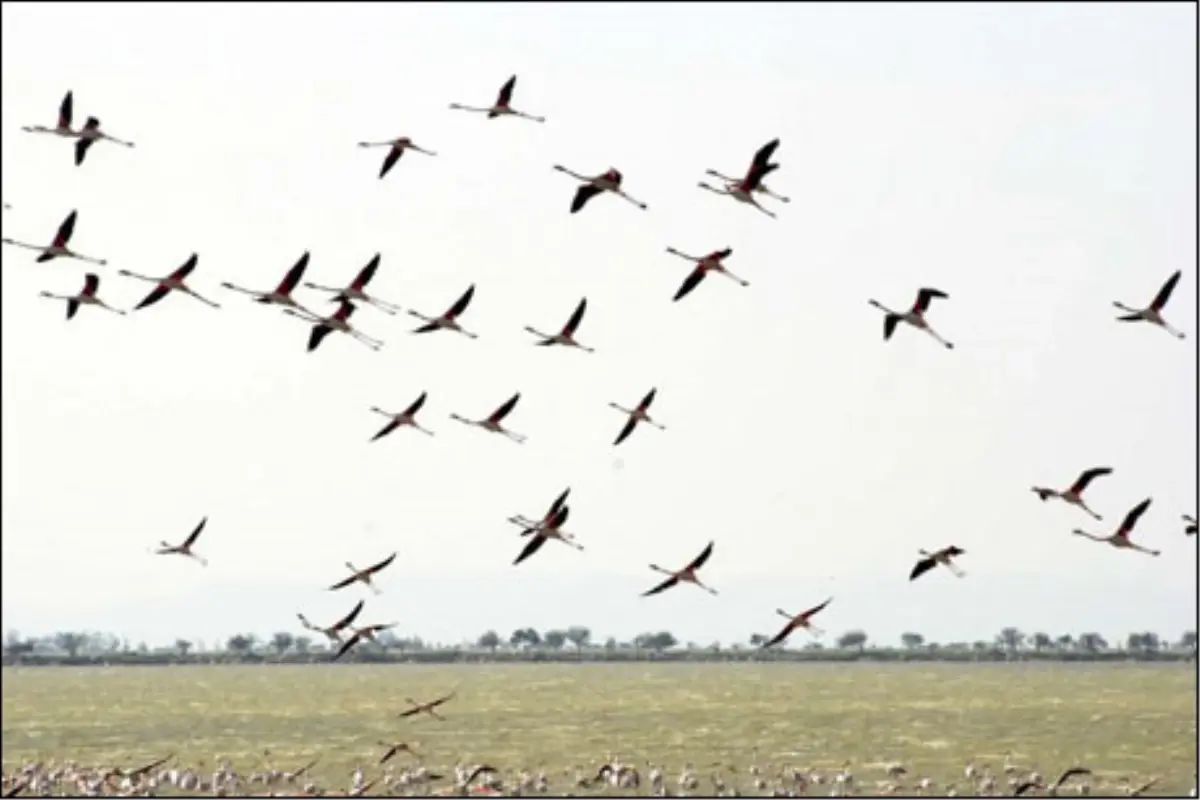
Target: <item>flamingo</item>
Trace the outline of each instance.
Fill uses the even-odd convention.
[[[918,551],[924,558],[918,561],[910,574],[910,581],[914,580],[937,565],[943,565],[958,577],[962,577],[966,574],[952,562],[953,558],[963,555],[965,551],[956,546],[952,545],[931,553],[922,549]]]
[[[162,555],[177,554],[194,559],[204,566],[208,563],[205,559],[192,551],[192,547],[207,524],[207,517],[204,517],[182,544],[175,546],[171,545],[165,541],[160,542],[160,548],[154,552]]]
[[[830,598],[820,604],[796,615],[789,614],[781,609],[777,609],[777,613],[789,620],[782,630],[773,638],[762,645],[764,649],[783,642],[794,630],[805,629],[816,635],[824,632],[811,624],[811,618],[828,606],[832,599]]]
[[[667,252],[689,261],[695,262],[696,266],[686,278],[673,298],[677,302],[692,291],[703,279],[709,271],[720,273],[744,286],[748,286],[749,282],[733,274],[723,266],[723,260],[732,254],[732,248],[727,247],[721,250],[714,251],[702,257],[697,257],[685,254],[672,247],[667,247]]]
[[[484,108],[467,106],[457,103],[451,103],[449,107],[454,110],[461,110],[471,112],[486,113],[488,120],[501,116],[513,116],[527,119],[544,124],[545,119],[539,116],[535,116],[513,109],[510,104],[517,77],[513,75],[505,83],[500,90],[494,105]]]
[[[57,257],[73,258],[98,265],[106,265],[106,260],[93,258],[79,254],[69,249],[67,245],[73,234],[77,216],[77,210],[72,210],[60,225],[51,244],[47,246],[41,246],[16,241],[9,238],[3,238],[2,242],[27,249],[39,251],[39,256],[34,260],[38,263],[47,262]]]
[[[593,348],[582,345],[574,338],[574,334],[581,322],[587,307],[587,300],[585,296],[579,303],[567,322],[557,334],[547,334],[526,325],[525,330],[541,338],[537,344],[541,346],[560,345],[577,348],[589,353],[594,352]]]
[[[356,569],[352,563],[346,561],[346,566],[353,572],[351,576],[329,587],[330,591],[343,588],[357,582],[361,582],[368,587],[376,594],[381,594],[380,590],[373,584],[371,578],[391,564],[398,554],[394,552],[389,557],[374,565],[360,570]]]
[[[79,294],[70,296],[54,294],[46,291],[39,292],[41,297],[67,301],[67,307],[66,319],[70,321],[74,316],[82,304],[97,306],[121,315],[125,315],[126,311],[110,307],[96,296],[100,280],[98,276],[89,272],[85,277],[85,284],[83,289]]]
[[[368,336],[351,325],[348,320],[356,309],[354,305],[348,301],[343,300],[337,311],[328,317],[321,317],[306,311],[302,312],[291,308],[285,308],[284,313],[314,324],[309,339],[307,347],[308,352],[314,351],[328,334],[336,330],[347,334],[374,350],[379,350],[382,346],[383,342]]]
[[[1082,536],[1100,542],[1105,542],[1118,549],[1131,549],[1154,556],[1160,555],[1160,551],[1143,547],[1131,542],[1129,537],[1138,520],[1151,504],[1152,498],[1147,498],[1129,511],[1116,532],[1106,537],[1097,536],[1078,529],[1071,531],[1076,535]]]
[[[619,445],[630,435],[638,423],[643,421],[662,430],[667,428],[650,418],[647,412],[656,395],[656,388],[652,388],[633,410],[626,409],[610,401],[610,406],[630,416],[615,441],[614,446]]]
[[[1185,334],[1168,324],[1161,315],[1161,311],[1168,301],[1181,275],[1181,271],[1176,271],[1167,280],[1160,289],[1149,306],[1143,309],[1134,309],[1114,300],[1114,306],[1129,313],[1116,318],[1120,321],[1146,321],[1159,326],[1179,339],[1185,338]]]
[[[311,631],[323,634],[334,644],[342,644],[341,632],[353,622],[361,611],[365,601],[360,600],[349,613],[328,627],[321,627],[313,625],[303,614],[297,613],[298,617],[305,628]]]
[[[75,162],[76,166],[82,165],[87,152],[96,141],[105,140],[130,148],[134,148],[134,143],[116,138],[105,133],[100,130],[100,120],[93,116],[87,119],[83,127],[78,131],[75,146]]]
[[[1043,502],[1055,496],[1069,504],[1076,505],[1098,521],[1103,518],[1091,510],[1082,498],[1082,493],[1095,478],[1111,474],[1113,470],[1108,467],[1099,467],[1084,471],[1069,488],[1061,492],[1053,489],[1041,487],[1033,487],[1032,491],[1036,493]]]
[[[1197,535],[1197,522],[1196,518],[1190,515],[1185,514],[1181,516],[1185,524],[1185,530],[1184,528],[1185,535],[1192,536]]]
[[[552,169],[562,172],[583,182],[574,195],[570,208],[570,213],[574,214],[581,210],[591,198],[606,191],[616,194],[642,209],[647,209],[647,205],[624,192],[620,187],[623,179],[622,175],[616,168],[610,168],[605,172],[597,176],[590,177],[579,174],[566,168],[561,165],[555,164]]]
[[[406,697],[405,701],[410,704],[411,708],[399,713],[398,716],[402,718],[408,718],[422,713],[427,714],[437,719],[444,721],[444,718],[437,713],[436,709],[456,697],[456,692],[452,691],[451,693],[431,701],[419,703],[411,698]]]
[[[156,303],[164,297],[172,290],[178,290],[199,300],[214,308],[220,308],[219,304],[205,298],[186,285],[185,278],[196,268],[198,261],[198,255],[194,252],[184,264],[165,277],[158,278],[142,275],[123,269],[119,270],[118,274],[124,276],[155,283],[156,287],[141,301],[135,306],[134,310],[142,309]]]
[[[73,112],[73,91],[68,91],[61,101],[57,123],[54,128],[49,128],[39,125],[23,126],[22,130],[26,132],[55,135],[66,138],[76,138],[80,133],[71,127]]]
[[[717,595],[717,591],[700,582],[695,573],[711,556],[714,546],[714,542],[710,541],[704,550],[686,566],[678,571],[672,572],[654,564],[649,565],[651,569],[669,576],[666,580],[642,594],[644,597],[658,594],[680,583],[692,583],[713,595]]]
[[[377,643],[376,634],[395,627],[396,623],[389,623],[387,624],[374,624],[359,628],[354,628],[354,632],[352,636],[343,643],[331,661],[335,661],[339,659],[357,644],[364,640],[368,640]]]
[[[540,525],[533,530],[533,537],[523,548],[513,563],[514,567],[537,552],[547,540],[554,539],[582,551],[584,547],[577,543],[574,536],[561,528],[569,516],[569,506],[563,505],[555,514],[550,521]]]
[[[762,206],[752,195],[756,192],[767,194],[762,184],[763,178],[778,168],[778,164],[769,163],[771,157],[781,142],[776,138],[762,147],[757,151],[745,176],[741,181],[734,181],[719,189],[703,182],[698,183],[699,187],[719,195],[728,195],[739,201],[750,205],[769,217],[775,218],[776,214]],[[712,170],[708,170],[709,175],[718,175]]]
[[[293,266],[288,270],[283,279],[274,290],[265,292],[253,290],[238,286],[228,282],[222,282],[221,287],[249,295],[257,302],[263,304],[272,304],[296,309],[307,312],[314,317],[319,316],[293,300],[291,293],[299,283],[308,265],[310,258],[310,253],[306,250]]]
[[[909,311],[901,313],[895,312],[873,299],[869,300],[870,304],[885,312],[884,339],[888,340],[892,335],[898,322],[902,321],[926,332],[949,349],[953,349],[953,344],[943,338],[927,324],[924,316],[932,299],[937,298],[947,299],[948,295],[938,289],[930,288],[921,288],[918,292],[917,300]]]
[[[414,401],[401,413],[395,414],[383,410],[377,407],[371,407],[372,411],[391,418],[388,424],[372,437],[370,441],[375,441],[387,435],[397,428],[403,426],[412,427],[430,436],[434,436],[434,433],[418,424],[415,420],[415,415],[423,406],[427,397],[427,392],[422,392],[420,396]]]
[[[386,146],[390,149],[383,162],[378,175],[379,179],[383,178],[399,160],[406,150],[412,150],[433,156],[438,155],[434,152],[426,150],[418,146],[408,137],[400,137],[395,139],[379,142],[359,142],[358,146],[363,148],[372,147]]]
[[[410,744],[403,742],[392,744],[380,741],[379,744],[381,747],[388,748],[378,763],[381,765],[387,762],[397,754],[401,752],[405,752],[411,755],[418,760],[421,760],[421,756],[416,751]]]
[[[464,293],[445,313],[438,317],[427,317],[409,308],[409,314],[427,323],[415,329],[412,333],[425,333],[443,329],[454,330],[470,338],[478,338],[477,334],[466,331],[458,323],[457,318],[467,309],[474,295],[475,286],[473,283]]]
[[[377,252],[366,266],[362,268],[352,282],[344,288],[331,287],[319,285],[309,282],[304,283],[305,287],[334,293],[331,301],[357,301],[375,306],[386,313],[394,315],[400,310],[399,306],[385,302],[366,293],[364,289],[373,278],[380,263],[381,255]]]
[[[510,516],[507,520],[524,528],[520,536],[526,536],[532,533],[536,530],[550,523],[555,517],[569,496],[571,490],[569,486],[558,496],[540,521],[535,521],[520,515]]]
[[[518,443],[523,443],[527,437],[513,432],[502,427],[501,422],[515,407],[521,396],[519,391],[493,412],[490,416],[483,420],[470,420],[454,413],[450,413],[450,418],[468,425],[477,426],[489,431],[502,434]]]

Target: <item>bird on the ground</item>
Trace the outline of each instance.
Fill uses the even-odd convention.
[[[305,287],[322,291],[333,292],[330,302],[347,301],[355,301],[374,306],[386,313],[394,315],[401,310],[399,306],[381,300],[365,292],[365,288],[373,278],[379,266],[382,254],[376,253],[366,266],[362,268],[351,283],[347,286],[342,288],[319,285],[309,282],[304,283]]]
[[[627,409],[613,402],[609,403],[610,407],[614,408],[628,415],[627,421],[614,442],[614,446],[621,444],[633,431],[639,422],[645,422],[662,430],[667,428],[649,417],[648,410],[656,396],[656,388],[652,388],[644,397],[634,409]]]
[[[938,289],[930,288],[921,288],[918,292],[917,300],[908,312],[897,312],[890,309],[873,299],[868,302],[885,313],[884,336],[885,341],[890,338],[899,322],[904,322],[926,332],[948,349],[952,349],[954,345],[939,335],[935,330],[930,327],[925,319],[925,314],[932,299],[937,298],[947,299],[948,295]]]
[[[770,159],[780,144],[780,140],[776,138],[761,147],[755,154],[745,176],[740,180],[729,181],[712,170],[707,170],[708,174],[720,177],[728,182],[720,189],[701,181],[698,186],[715,194],[729,196],[740,202],[753,206],[763,214],[775,218],[776,214],[762,206],[753,195],[757,193],[769,194],[785,201],[787,200],[766,190],[762,183],[764,177],[780,167],[775,163],[770,163]]]
[[[586,311],[587,301],[585,296],[579,303],[567,322],[559,332],[554,334],[543,333],[530,326],[526,326],[525,330],[541,338],[537,345],[543,346],[560,345],[577,348],[590,353],[594,352],[593,348],[582,345],[574,337],[575,332],[579,326]]]
[[[357,146],[365,148],[370,147],[386,146],[390,148],[382,164],[377,178],[382,179],[398,161],[406,150],[411,150],[436,157],[436,152],[426,150],[418,146],[408,137],[400,137],[395,139],[382,142],[359,142]]]
[[[67,246],[73,234],[77,218],[77,210],[72,210],[60,225],[51,244],[44,246],[17,241],[6,237],[0,240],[4,243],[27,249],[38,251],[39,255],[34,261],[38,263],[44,263],[58,257],[72,258],[99,265],[106,265],[106,260],[82,255],[71,250]]]
[[[635,199],[621,189],[623,178],[622,174],[614,167],[597,176],[585,176],[566,168],[561,165],[555,164],[552,168],[579,180],[583,183],[577,190],[573,198],[570,208],[572,214],[579,212],[591,198],[606,191],[617,195],[644,210],[648,208],[644,202]]]
[[[428,435],[433,436],[433,432],[419,425],[415,420],[415,415],[423,406],[427,397],[427,392],[422,392],[420,396],[414,401],[402,412],[394,414],[377,407],[370,407],[372,411],[391,418],[388,424],[372,437],[370,441],[375,441],[390,433],[399,427],[404,426],[412,427]]]
[[[343,588],[357,582],[361,582],[368,587],[376,594],[382,594],[372,581],[372,577],[387,567],[395,560],[397,553],[393,552],[390,556],[375,565],[359,570],[350,562],[346,562],[346,566],[353,572],[351,576],[329,587],[331,591]]]
[[[501,423],[512,411],[520,399],[521,395],[519,391],[494,411],[486,418],[482,420],[474,420],[463,417],[455,413],[450,413],[450,418],[467,425],[479,427],[488,431],[501,434],[518,443],[523,443],[527,437],[504,428]]]
[[[204,517],[181,545],[172,545],[165,541],[161,541],[159,549],[154,552],[161,555],[177,554],[194,559],[204,566],[209,562],[191,550],[193,546],[206,525],[208,517]]]
[[[88,273],[85,276],[85,284],[81,292],[75,295],[60,295],[45,291],[40,292],[40,296],[45,298],[66,301],[67,305],[66,319],[70,320],[74,317],[81,305],[91,305],[99,307],[120,315],[126,315],[126,311],[113,308],[105,303],[96,296],[100,280],[96,274]]]
[[[1172,293],[1181,276],[1181,271],[1176,271],[1167,280],[1156,295],[1148,307],[1141,309],[1135,309],[1114,300],[1113,306],[1129,313],[1116,318],[1120,321],[1145,321],[1157,325],[1178,338],[1185,338],[1185,333],[1176,329],[1166,322],[1161,313]]]
[[[342,644],[341,632],[353,623],[363,608],[365,601],[361,599],[344,617],[327,627],[314,626],[302,613],[296,613],[304,628],[311,631],[323,634],[333,643],[338,645]]]
[[[1078,506],[1096,520],[1102,520],[1101,516],[1090,509],[1082,498],[1082,493],[1095,478],[1111,474],[1113,470],[1108,467],[1099,467],[1085,470],[1068,489],[1061,491],[1050,488],[1033,486],[1032,491],[1037,494],[1042,501],[1055,497],[1060,499],[1069,504]]]
[[[685,254],[672,247],[667,247],[667,252],[697,264],[686,278],[672,299],[678,301],[692,291],[710,271],[722,274],[743,286],[748,286],[749,282],[735,275],[724,267],[723,261],[732,254],[732,247],[712,252],[702,257],[697,257]]]
[[[357,308],[351,302],[343,300],[337,311],[327,317],[323,317],[307,311],[301,311],[290,307],[283,309],[284,313],[310,323],[313,325],[309,338],[307,348],[308,353],[314,351],[330,332],[337,331],[342,332],[376,351],[382,347],[383,342],[368,336],[349,323],[349,318]]]
[[[185,278],[196,268],[198,261],[198,254],[193,253],[184,264],[165,277],[157,278],[136,273],[123,269],[118,271],[119,275],[154,283],[155,287],[148,295],[135,306],[134,311],[153,305],[174,289],[197,299],[214,308],[220,308],[218,304],[198,294],[185,283]]]
[[[543,117],[531,115],[512,108],[511,101],[516,82],[517,76],[513,75],[504,83],[499,92],[495,103],[488,107],[474,107],[452,102],[449,107],[454,110],[461,110],[471,112],[485,113],[489,119],[505,116],[513,116],[531,120],[540,123],[546,121]]]
[[[931,553],[923,549],[919,549],[919,554],[924,557],[915,564],[910,574],[910,582],[938,565],[944,566],[958,577],[962,577],[966,574],[952,562],[953,558],[963,555],[966,552],[959,547],[952,545]]]
[[[704,565],[711,556],[714,548],[714,542],[710,541],[703,551],[694,559],[679,571],[671,571],[654,564],[649,565],[651,569],[669,576],[666,580],[642,594],[643,597],[654,595],[662,592],[680,583],[691,583],[716,596],[717,591],[700,582],[696,575],[697,570]]]
[[[471,302],[476,286],[472,284],[456,302],[444,313],[437,317],[428,317],[410,308],[408,313],[413,316],[425,321],[427,323],[415,329],[412,333],[425,333],[443,329],[454,330],[472,339],[478,338],[477,334],[466,331],[458,323],[457,318],[464,313]]]
[[[832,599],[830,598],[820,604],[794,615],[789,614],[781,609],[777,609],[777,613],[786,618],[788,622],[776,636],[763,644],[763,648],[768,648],[782,642],[794,631],[798,629],[804,629],[818,635],[824,631],[811,625],[811,618],[828,606]]]
[[[1130,541],[1129,537],[1139,519],[1152,503],[1152,498],[1147,498],[1129,511],[1116,532],[1108,536],[1097,536],[1076,528],[1072,533],[1095,541],[1107,543],[1116,548],[1134,550],[1154,556],[1160,555],[1160,551],[1143,547]]]

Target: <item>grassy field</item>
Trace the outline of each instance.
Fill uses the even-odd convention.
[[[730,665],[564,665],[362,666],[237,666],[5,669],[3,673],[3,763],[7,770],[20,761],[52,757],[130,766],[174,751],[184,763],[211,765],[226,756],[242,774],[262,767],[261,752],[268,747],[278,769],[293,769],[320,753],[314,776],[324,785],[342,787],[357,764],[373,775],[380,740],[417,742],[428,766],[447,767],[458,761],[486,761],[498,767],[545,769],[553,791],[567,791],[561,771],[616,755],[623,761],[664,765],[672,780],[686,761],[695,764],[709,792],[710,762],[737,765],[743,773],[757,754],[757,763],[833,769],[849,760],[858,781],[867,787],[883,777],[883,764],[898,760],[914,775],[959,783],[969,759],[999,767],[1009,749],[1017,762],[1051,774],[1076,763],[1091,767],[1104,782],[1163,776],[1154,794],[1187,793],[1196,769],[1196,670],[1194,665],[886,665],[872,664]],[[406,697],[427,700],[454,689],[459,696],[443,707],[444,723],[431,718],[397,719]]]

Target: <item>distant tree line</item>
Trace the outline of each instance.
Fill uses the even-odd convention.
[[[758,633],[749,636],[748,645],[681,642],[669,631],[645,632],[626,642],[612,637],[597,642],[588,626],[573,626],[539,632],[532,627],[518,628],[506,637],[491,629],[481,634],[473,644],[428,643],[419,637],[400,637],[388,630],[378,636],[378,644],[362,643],[342,660],[375,663],[405,662],[426,663],[474,662],[613,661],[914,661],[987,662],[1023,660],[1076,661],[1195,661],[1197,648],[1196,631],[1187,631],[1174,643],[1152,632],[1130,633],[1123,642],[1110,643],[1098,633],[1067,634],[1027,633],[1013,627],[1003,628],[993,639],[942,643],[928,640],[918,632],[903,633],[900,647],[872,645],[865,630],[848,630],[827,645],[795,636],[797,646],[761,649],[769,637]],[[154,648],[106,633],[64,631],[41,637],[24,637],[10,629],[5,638],[2,661],[6,665],[78,665],[228,663],[304,663],[328,661],[330,644],[281,630],[265,638],[252,633],[238,633],[221,642],[204,642],[178,638],[172,646]]]

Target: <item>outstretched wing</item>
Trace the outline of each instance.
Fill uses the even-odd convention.
[[[496,105],[502,107],[508,106],[511,101],[512,96],[515,86],[517,76],[513,74],[505,83],[502,87],[498,95]]]
[[[393,419],[383,428],[376,434],[372,438],[370,441],[375,441],[385,436],[401,425],[398,419]]]
[[[706,547],[685,569],[696,570],[703,566],[706,562],[711,557],[715,543],[711,540]]]
[[[58,118],[58,127],[64,129],[69,129],[71,125],[73,114],[73,91],[68,91],[61,102]]]
[[[413,333],[426,333],[435,331],[439,329],[439,325],[435,322],[429,322],[413,330]]]
[[[601,193],[602,189],[591,184],[584,184],[578,188],[573,198],[570,208],[570,213],[576,213],[581,210],[588,201],[593,197]]]
[[[307,350],[310,352],[314,351],[328,334],[332,332],[332,327],[322,323],[314,326],[310,334]]]
[[[513,563],[515,566],[538,551],[547,539],[543,536],[539,535],[534,535],[534,537],[527,543]]]
[[[656,397],[656,388],[652,388],[643,398],[638,404],[637,409],[643,412],[647,411]]]
[[[360,290],[364,289],[373,278],[380,264],[381,255],[377,252],[367,265],[362,268],[352,283],[350,288]]]
[[[910,581],[914,580],[918,577],[927,572],[935,566],[935,560],[931,558],[926,558],[917,562],[910,574]]]
[[[67,306],[66,319],[69,320],[75,316],[80,306],[79,300],[72,298],[67,301]]]
[[[775,138],[763,146],[756,152],[746,176],[748,176],[756,171],[760,171],[766,168],[770,161],[770,159],[780,144],[780,140]]]
[[[403,416],[412,417],[422,408],[426,401],[427,396],[427,392],[423,392],[403,413]]]
[[[98,288],[100,280],[96,274],[92,273],[85,274],[85,283],[82,294],[86,296],[94,296],[94,295]]]
[[[360,641],[361,637],[358,633],[356,633],[343,644],[335,655],[332,660],[335,661],[339,659]]]
[[[207,521],[207,517],[204,517],[193,531],[184,542],[184,547],[189,547],[195,542],[206,525]]]
[[[60,225],[53,241],[53,246],[62,247],[68,243],[73,233],[77,217],[77,210],[72,210]]]
[[[671,576],[656,586],[640,595],[644,597],[655,595],[662,592],[678,583],[678,578],[675,576]]]
[[[1114,471],[1107,467],[1100,467],[1087,470],[1080,475],[1074,484],[1070,487],[1069,491],[1075,493],[1082,492],[1088,485],[1093,480],[1098,477],[1110,474]]]
[[[92,146],[96,140],[92,138],[80,138],[75,142],[74,149],[74,160],[76,166],[80,166],[83,162],[88,151]]]
[[[618,445],[624,441],[632,432],[635,428],[638,422],[638,418],[630,414],[614,443],[614,446]]]
[[[367,574],[375,574],[387,567],[395,560],[397,553],[393,552],[390,556],[373,566],[364,571]]]
[[[296,287],[303,275],[308,265],[310,257],[310,253],[306,250],[299,259],[287,273],[276,289],[276,292],[282,295],[288,295]]]
[[[181,280],[187,277],[196,267],[198,263],[198,254],[193,253],[184,264],[171,273],[169,277],[175,280]]]
[[[587,300],[585,296],[580,302],[564,327],[562,331],[563,334],[569,336],[573,334],[581,322],[587,307]]]
[[[914,311],[923,312],[927,310],[932,299],[937,298],[948,298],[947,294],[935,288],[921,288],[918,292],[918,296],[914,306]]]
[[[359,580],[359,574],[355,574],[329,587],[330,591],[343,588]]]
[[[158,302],[171,291],[171,287],[165,284],[159,284],[135,306],[134,310],[145,308]]]
[[[364,601],[360,600],[348,614],[331,626],[331,630],[335,631],[339,631],[347,627],[354,621],[361,611],[364,605]]]
[[[543,520],[550,520],[556,515],[567,499],[571,490],[569,486],[560,494],[552,504],[546,514]]]
[[[1152,498],[1147,498],[1136,506],[1127,514],[1122,523],[1118,532],[1121,536],[1128,536],[1133,529],[1141,515],[1145,512],[1152,502]]]
[[[513,410],[522,395],[518,392],[490,415],[488,419],[494,423],[499,423]]]
[[[768,648],[777,644],[785,640],[795,628],[795,623],[790,621],[779,631],[777,635],[767,642],[762,645],[763,648]]]
[[[476,285],[472,284],[466,291],[452,306],[445,315],[450,318],[456,317],[464,312],[472,300]]]
[[[689,294],[705,277],[706,271],[703,267],[698,265],[685,279],[673,297],[673,301],[677,301]]]
[[[808,619],[815,615],[828,606],[832,599],[831,597],[822,603],[803,612],[798,616],[803,619]]]
[[[901,318],[897,315],[889,313],[885,315],[884,322],[884,340],[886,341],[890,339],[893,334],[900,319]]]
[[[378,177],[381,179],[388,173],[401,157],[404,151],[403,147],[393,145],[387,154],[382,164]]]
[[[1158,292],[1150,306],[1154,310],[1159,311],[1165,306],[1181,276],[1181,271],[1177,271],[1168,278],[1168,279]]]

